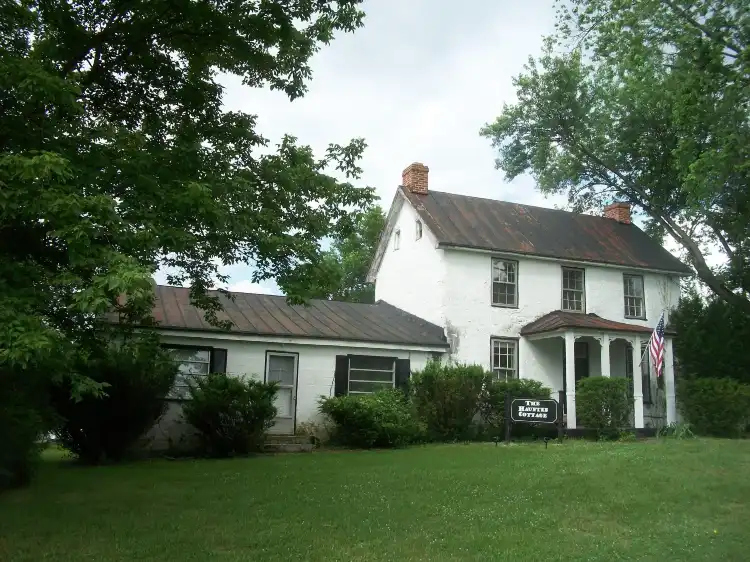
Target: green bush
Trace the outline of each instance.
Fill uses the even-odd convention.
[[[321,398],[319,408],[320,412],[329,417],[335,425],[331,439],[343,445],[361,448],[384,447],[401,447],[422,439],[424,435],[424,426],[418,422],[412,407],[402,391],[398,390],[385,390],[373,394],[349,395],[330,398]]]
[[[155,337],[147,336],[136,338],[131,338],[120,344],[100,344],[89,349],[88,357],[78,369],[79,373],[105,385],[102,397],[89,394],[79,397],[73,396],[69,380],[53,388],[53,404],[62,422],[56,433],[60,443],[85,463],[94,464],[102,462],[122,460],[140,438],[163,414],[166,404],[164,398],[173,385],[177,372],[177,367],[167,352],[161,349]]]
[[[471,436],[474,418],[479,410],[479,399],[484,383],[492,376],[479,365],[450,364],[434,361],[428,363],[423,371],[413,373],[410,383],[410,394],[418,416],[426,425],[430,439],[438,441],[449,441],[465,439]]]
[[[629,380],[625,378],[589,377],[579,380],[576,386],[576,411],[577,419],[584,428],[596,430],[599,438],[618,438],[621,429],[630,425],[629,421],[632,404]]]
[[[214,373],[204,377],[196,377],[190,384],[189,389],[190,399],[183,405],[183,415],[186,421],[197,430],[200,443],[201,453],[211,457],[223,457],[238,456],[260,451],[265,440],[267,430],[272,426],[277,413],[274,403],[278,388],[277,383],[265,383],[251,379],[245,379],[220,373]]]
[[[492,437],[498,435],[504,430],[505,416],[505,394],[510,392],[511,398],[524,398],[547,399],[551,398],[551,389],[545,386],[541,382],[530,379],[512,379],[508,380],[488,380],[480,396],[479,409],[481,420]]]
[[[683,423],[673,422],[659,429],[657,433],[658,437],[671,438],[679,440],[690,439],[694,438],[694,433],[689,423]]]
[[[2,368],[0,372],[0,444],[0,490],[29,484],[38,460],[41,447],[39,442],[45,432],[51,428],[48,404],[48,390],[42,382],[43,378],[37,371]]]
[[[739,382],[731,378],[690,378],[680,380],[677,388],[679,405],[682,413],[688,421],[696,434],[729,437],[737,437],[744,431],[750,420],[750,385]]]

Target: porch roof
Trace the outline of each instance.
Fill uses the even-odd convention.
[[[522,328],[520,334],[524,336],[554,331],[562,329],[575,328],[622,332],[650,334],[654,328],[609,320],[592,313],[584,314],[558,310],[549,313],[533,321]],[[664,331],[673,334],[671,330]]]

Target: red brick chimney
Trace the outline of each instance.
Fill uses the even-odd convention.
[[[607,218],[613,219],[624,224],[631,224],[631,207],[630,203],[624,202],[615,202],[605,207],[602,214]]]
[[[422,194],[428,194],[428,176],[429,168],[421,163],[415,162],[406,167],[402,173],[402,184],[405,188],[413,193]]]

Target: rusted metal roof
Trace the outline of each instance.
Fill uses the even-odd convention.
[[[692,273],[689,268],[633,224],[624,224],[608,218],[461,195],[431,191],[426,194],[415,194],[401,187],[402,192],[417,211],[442,246],[479,249],[610,264],[628,267],[645,268],[687,274]]]
[[[585,314],[557,310],[549,313],[529,323],[522,328],[520,334],[524,336],[571,328],[588,329],[604,331],[626,332],[646,334],[650,335],[654,328],[647,327],[605,319],[593,313]],[[671,330],[664,330],[671,334],[675,333]]]
[[[220,320],[231,320],[233,327],[230,333],[241,334],[357,341],[364,342],[447,347],[447,342],[442,328],[382,301],[372,304],[366,304],[319,300],[311,300],[307,306],[288,304],[285,297],[248,293],[233,293],[234,300],[214,292],[220,299],[225,310],[217,315]],[[190,304],[189,288],[157,285],[153,316],[159,328],[225,332],[207,323],[203,311]]]

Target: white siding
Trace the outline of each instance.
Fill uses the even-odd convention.
[[[379,348],[376,343],[369,347],[355,347],[343,345],[329,345],[248,341],[232,340],[216,338],[163,335],[160,340],[166,345],[201,346],[227,349],[227,373],[237,376],[264,380],[266,351],[281,351],[299,354],[296,417],[296,423],[318,420],[318,400],[320,396],[332,396],[336,356],[350,354],[373,355],[410,359],[411,371],[422,370],[432,354],[427,351],[414,351],[399,349]],[[169,445],[165,441],[170,438],[174,440],[184,431],[173,427],[179,418],[179,409],[172,405],[169,414],[158,427],[151,432],[156,447],[163,447]]]
[[[436,248],[437,242],[427,226],[423,224],[423,234],[419,240],[415,239],[417,214],[410,204],[404,202],[397,218],[376,276],[375,298],[389,303],[432,323],[444,326],[444,318],[442,314],[443,290],[443,280],[445,276],[444,252]],[[396,230],[400,230],[400,247],[395,251],[393,242]]]

